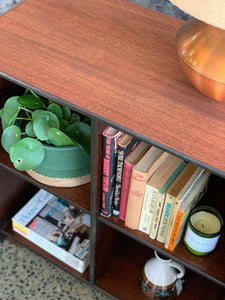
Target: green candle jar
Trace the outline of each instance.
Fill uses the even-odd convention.
[[[195,255],[202,256],[206,255],[212,252],[215,248],[220,237],[223,224],[223,220],[219,212],[215,208],[208,206],[199,206],[192,210],[189,217],[187,225],[186,232],[184,237],[184,241],[185,245],[189,251]]]

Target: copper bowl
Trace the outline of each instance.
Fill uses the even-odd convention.
[[[176,45],[181,65],[185,74],[191,83],[201,92],[207,96],[216,100],[219,101],[225,102],[225,30],[223,30],[193,18],[188,19],[177,32]]]

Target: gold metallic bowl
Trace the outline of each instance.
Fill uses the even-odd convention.
[[[185,74],[191,83],[201,92],[207,96],[219,101],[225,102],[225,30],[223,30],[193,18],[188,19],[177,32],[176,45],[181,65]]]

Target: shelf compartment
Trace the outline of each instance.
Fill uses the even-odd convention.
[[[45,257],[64,269],[87,281],[89,280],[89,268],[82,274],[56,258],[33,243],[13,230],[12,225],[11,219],[36,193],[39,190],[38,187],[32,184],[21,176],[18,176],[9,170],[1,166],[0,167],[0,182],[1,194],[0,203],[2,208],[0,212],[0,233],[1,237],[7,236],[11,241],[18,242],[23,245],[24,245]],[[10,188],[12,184],[14,188]]]
[[[43,188],[53,194],[60,197],[65,200],[75,204],[79,208],[89,213],[90,213],[90,183],[74,187],[55,187],[46,185],[39,182],[34,179],[25,172],[21,172],[15,169],[11,161],[10,160],[9,155],[0,145],[0,165],[6,168],[17,175],[18,175],[29,182],[39,187],[39,188]],[[19,95],[24,93],[24,87],[15,84],[10,81],[0,78],[0,92],[1,100],[5,100],[14,95]],[[0,107],[3,107],[3,102],[1,102]]]
[[[225,263],[224,248],[225,250],[225,232],[224,229],[215,250],[207,256],[203,257],[199,257],[194,255],[187,250],[182,240],[180,242],[177,246],[174,251],[170,251],[164,248],[163,244],[157,241],[152,239],[146,234],[137,230],[132,230],[125,226],[125,222],[121,221],[117,216],[112,215],[111,217],[105,218],[99,215],[99,220],[104,223],[108,225],[130,237],[137,240],[150,248],[159,250],[165,255],[173,258],[177,260],[182,263],[190,269],[225,287],[225,271],[224,267]],[[225,191],[225,181],[224,179],[214,175],[212,175],[210,181],[207,194],[203,200],[199,204],[203,203],[211,205],[218,209],[221,213],[224,219],[225,205],[223,199]]]
[[[10,222],[2,229],[2,233],[4,234],[12,241],[19,243],[19,244],[27,247],[35,252],[40,255],[54,263],[63,269],[78,277],[83,280],[87,282],[89,281],[89,266],[87,269],[84,273],[77,272],[76,270],[72,268],[68,265],[59,260],[33,243],[14,231],[13,230]]]
[[[89,213],[90,213],[90,183],[75,187],[66,188],[52,187],[38,182],[32,178],[25,172],[21,172],[15,169],[13,166],[12,162],[10,160],[9,155],[0,145],[0,166],[15,174],[40,188],[43,188],[51,193],[56,195],[67,201],[69,201],[74,204],[79,208],[80,208]]]
[[[210,255],[205,257],[201,257],[195,256],[188,251],[182,241],[179,244],[173,252],[166,249],[164,247],[161,243],[155,240],[150,239],[148,235],[144,233],[137,231],[132,230],[126,227],[123,221],[119,220],[117,216],[112,216],[106,219],[100,216],[100,221],[109,226],[134,239],[150,248],[155,249],[167,256],[175,259],[190,269],[225,287],[225,277],[224,262],[224,258],[225,236],[221,236],[220,240],[216,248]]]
[[[138,242],[122,234],[117,233],[117,236],[111,245],[113,254],[107,261],[99,276],[96,279],[96,286],[109,293],[121,300],[127,300],[138,299],[142,300],[149,299],[141,291],[139,286],[138,275],[145,262],[154,255],[152,250]],[[171,299],[190,299],[194,300],[207,299],[221,299],[225,292],[224,288],[198,275],[187,269],[184,279],[185,280],[182,293],[179,297],[175,296]],[[104,249],[105,239],[98,237],[98,241]],[[109,229],[108,237],[110,240],[112,229]],[[108,226],[104,224],[100,225],[104,227]],[[106,227],[103,231],[108,231]],[[97,254],[101,256],[101,253]]]
[[[1,192],[0,203],[1,208],[0,211],[0,228],[4,226],[11,218],[27,201],[29,199],[37,192],[38,188],[32,185],[28,182],[17,176],[11,172],[1,166],[0,167],[0,188]]]

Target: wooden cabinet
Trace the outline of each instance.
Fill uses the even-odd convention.
[[[147,299],[140,289],[138,283],[138,273],[148,258],[152,257],[154,249],[184,264],[187,270],[181,299],[222,299],[225,293],[225,261],[224,257],[225,238],[223,233],[215,251],[207,257],[197,257],[188,252],[181,242],[174,252],[167,251],[162,245],[141,232],[130,230],[115,216],[105,218],[99,215],[101,184],[102,150],[102,130],[106,125],[110,125],[200,166],[204,167],[214,174],[210,183],[207,199],[215,204],[224,214],[225,174],[225,104],[217,102],[202,95],[190,85],[181,70],[175,48],[175,35],[182,21],[123,0],[63,0],[26,0],[0,18],[0,85],[1,107],[6,98],[20,87],[29,88],[92,118],[91,183],[75,188],[54,188],[36,182],[25,173],[16,171],[11,164],[7,153],[0,149],[0,170],[1,186],[4,196],[0,199],[2,208],[0,213],[2,233],[19,241],[63,267],[91,285],[118,299]],[[40,187],[73,203],[91,214],[91,261],[89,269],[81,275],[13,232],[9,221],[14,212]],[[15,187],[9,192],[11,186]]]

